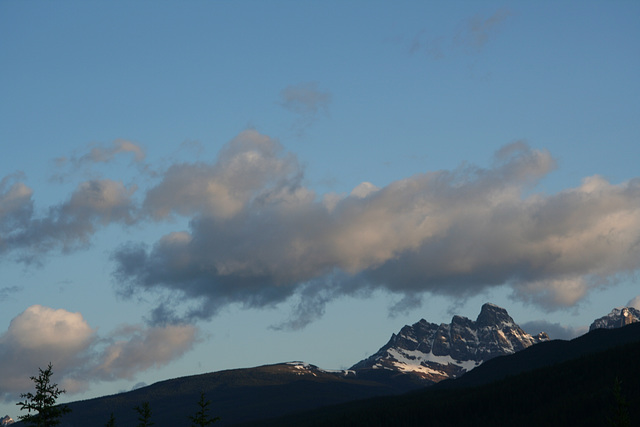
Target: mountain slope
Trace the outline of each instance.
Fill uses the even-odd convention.
[[[614,330],[599,329],[572,341],[554,341],[537,345],[518,353],[494,359],[458,379],[445,381],[433,386],[401,396],[380,397],[292,415],[245,426],[273,426],[294,425],[300,427],[331,426],[414,426],[447,427],[512,426],[560,426],[575,425],[600,427],[616,420],[617,414],[628,414],[632,425],[640,425],[640,357],[640,322]],[[519,374],[506,376],[498,368],[500,366],[522,366]],[[464,382],[474,374],[484,378],[482,386],[473,386]],[[542,357],[544,367],[528,369],[528,363]],[[490,372],[501,372],[492,379]],[[620,387],[616,397],[615,385]]]
[[[589,331],[592,331],[596,329],[612,329],[617,328],[631,324],[631,323],[640,322],[640,310],[630,307],[624,307],[622,308],[615,308],[607,315],[595,320],[590,326]]]
[[[188,424],[187,416],[195,414],[198,409],[197,403],[202,390],[211,402],[210,415],[222,417],[216,426],[223,426],[245,421],[278,416],[283,414],[375,396],[398,394],[419,387],[407,379],[387,376],[372,380],[363,380],[346,371],[326,371],[300,361],[252,368],[230,370],[168,380],[129,392],[82,401],[70,403],[71,413],[63,417],[61,427],[103,427],[113,411],[118,427],[132,427],[137,425],[137,415],[132,408],[146,401],[151,402],[152,420],[156,426],[180,426]]]
[[[220,426],[278,416],[297,411],[377,396],[400,394],[458,376],[480,364],[497,356],[521,350],[548,338],[544,333],[535,338],[522,331],[504,309],[492,304],[484,304],[476,321],[455,315],[450,324],[435,325],[422,320],[412,326],[406,326],[373,356],[358,363],[348,371],[326,371],[301,362],[296,362],[225,371],[168,380],[126,393],[71,403],[72,412],[64,417],[62,427],[84,427],[103,426],[113,411],[119,427],[136,426],[136,415],[132,408],[146,401],[150,402],[154,422],[160,426],[182,425],[188,417],[198,410],[197,404],[201,390],[211,402],[212,414],[222,418]]]
[[[483,305],[476,321],[460,316],[454,316],[450,324],[443,323],[439,325],[422,320],[412,325],[403,327],[398,334],[393,334],[389,342],[373,355],[349,368],[364,376],[368,370],[386,370],[410,373],[424,380],[425,384],[432,384],[450,378],[458,377],[490,359],[522,350],[535,344],[550,340],[546,333],[540,333],[536,338],[523,331],[513,320],[503,308],[488,303]]]

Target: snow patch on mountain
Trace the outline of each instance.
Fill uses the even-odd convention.
[[[393,334],[388,343],[372,356],[359,362],[351,368],[357,372],[369,369],[385,369],[403,373],[409,373],[419,377],[428,382],[434,383],[445,379],[457,377],[474,368],[483,362],[495,357],[514,353],[542,341],[548,341],[549,337],[545,332],[534,337],[523,331],[508,314],[506,310],[493,304],[488,303],[483,305],[476,322],[461,316],[453,316],[451,323],[433,324],[422,319],[413,325],[403,327],[398,334]]]

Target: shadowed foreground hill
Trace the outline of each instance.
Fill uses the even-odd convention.
[[[453,426],[565,426],[570,425],[591,426],[623,425],[609,423],[620,409],[629,416],[632,425],[640,425],[640,323],[613,330],[597,330],[571,341],[555,341],[539,344],[516,354],[495,359],[477,368],[459,379],[443,382],[438,385],[406,395],[378,398],[341,405],[248,425],[263,426]],[[621,397],[616,398],[614,390],[616,379],[620,379]],[[529,365],[539,368],[530,370]]]
[[[222,417],[216,426],[227,426],[242,422],[279,416],[284,414],[376,396],[398,394],[418,388],[421,384],[408,375],[382,372],[375,378],[356,378],[341,371],[337,372],[324,371],[312,365],[295,362],[252,368],[229,370],[168,380],[125,393],[70,403],[71,413],[62,418],[61,427],[103,427],[113,411],[117,427],[133,427],[138,425],[137,416],[133,408],[146,401],[150,402],[152,413],[151,420],[159,427],[173,427],[190,425],[187,416],[196,414],[201,391],[205,392],[205,398],[211,401],[209,415]]]

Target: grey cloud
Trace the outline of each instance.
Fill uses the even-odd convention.
[[[104,163],[112,161],[115,157],[117,155],[121,153],[132,153],[136,162],[144,161],[145,155],[144,150],[139,145],[127,140],[119,139],[113,141],[111,147],[105,147],[97,145],[93,146],[89,151],[89,152],[79,157],[74,163],[82,163],[86,162],[95,163]]]
[[[570,340],[584,334],[588,331],[588,327],[580,327],[578,328],[562,325],[558,323],[553,323],[543,320],[537,320],[524,323],[520,325],[524,331],[532,335],[536,335],[541,332],[545,332],[549,335],[550,339]]]
[[[300,116],[294,126],[301,132],[315,121],[317,115],[321,110],[328,114],[328,108],[331,101],[331,93],[319,90],[318,82],[309,82],[288,86],[281,91],[280,96],[280,105],[287,110]]]
[[[409,46],[409,50],[410,54],[422,53],[434,60],[440,60],[456,52],[460,49],[469,53],[476,53],[481,51],[489,41],[500,29],[503,24],[513,13],[507,9],[500,9],[488,17],[478,14],[475,15],[466,21],[460,24],[456,33],[452,35],[433,35],[429,31],[425,30],[420,31],[412,40]]]
[[[4,301],[5,300],[12,294],[20,291],[22,288],[18,286],[8,286],[0,288],[0,301]]]
[[[137,373],[151,368],[163,366],[183,355],[186,351],[190,350],[197,339],[196,328],[191,325],[168,325],[161,327],[150,327],[128,326],[110,335],[111,343],[101,351],[99,358],[99,364],[88,371],[97,378],[104,380],[113,380],[121,378],[133,379]]]
[[[10,254],[15,253],[20,261],[26,262],[37,261],[43,255],[54,250],[71,251],[88,245],[92,236],[100,227],[113,223],[132,224],[136,219],[136,209],[131,197],[136,190],[134,186],[127,188],[120,182],[108,180],[94,180],[81,183],[66,202],[49,208],[43,215],[37,215],[33,207],[32,190],[19,181],[8,185],[9,180],[5,177],[0,184],[0,253]]]
[[[35,305],[28,308],[12,320],[7,331],[0,335],[0,397],[11,399],[33,386],[29,378],[40,367],[46,366],[50,361],[53,365],[57,380],[70,393],[83,391],[90,383],[124,378],[131,379],[135,374],[148,369],[164,365],[181,356],[192,347],[197,340],[197,329],[189,325],[173,325],[162,327],[123,326],[117,331],[104,338],[97,335],[96,330],[90,327],[80,313],[72,313],[65,310]]]
[[[468,20],[464,27],[456,36],[455,41],[468,49],[477,51],[483,48],[493,34],[498,30],[500,26],[506,19],[512,15],[512,12],[506,9],[500,9],[488,18],[483,17],[482,15],[478,14]]]
[[[295,85],[290,85],[281,91],[281,105],[286,109],[295,113],[302,114],[315,114],[322,109],[326,110],[331,100],[331,93],[319,91],[317,82],[308,82]]]
[[[69,157],[60,157],[55,160],[55,164],[60,171],[55,173],[50,180],[63,182],[71,176],[82,170],[85,174],[90,173],[93,165],[113,162],[119,156],[127,154],[132,154],[134,163],[139,164],[142,170],[146,170],[148,166],[144,165],[144,161],[146,154],[144,150],[140,145],[130,141],[122,139],[116,139],[110,144],[94,144],[90,146],[81,154],[74,154]]]
[[[73,155],[70,157],[61,157],[56,159],[57,166],[63,166],[69,164],[74,168],[82,167],[88,164],[97,163],[107,163],[113,161],[117,155],[129,153],[133,154],[134,162],[142,162],[146,156],[144,149],[139,145],[133,142],[122,139],[118,139],[106,146],[104,145],[94,144],[88,148],[86,153],[78,155]]]
[[[24,178],[23,174],[18,173],[3,177],[0,181],[0,234],[0,248],[6,244],[4,236],[16,229],[24,229],[28,224],[34,210],[32,198],[33,191],[22,182]]]
[[[302,186],[303,178],[294,158],[283,168],[283,154],[275,159],[270,152],[252,151],[253,162],[239,162],[244,166],[237,172],[238,190],[230,190],[235,184],[220,184],[226,191],[205,191],[209,182],[219,183],[217,173],[244,156],[245,148],[231,144],[215,164],[181,164],[179,181],[169,173],[156,189],[163,203],[147,203],[150,212],[174,212],[191,216],[189,230],[167,234],[149,249],[132,243],[114,252],[115,274],[124,294],[132,295],[141,290],[170,292],[172,298],[185,300],[180,312],[158,310],[156,318],[186,319],[211,317],[226,304],[238,303],[246,307],[270,307],[294,297],[303,298],[284,327],[299,327],[323,314],[324,305],[337,296],[379,288],[411,299],[427,292],[465,298],[495,286],[510,285],[515,299],[533,302],[549,310],[573,305],[595,288],[609,285],[640,268],[640,179],[614,185],[597,176],[586,178],[581,186],[552,195],[530,194],[536,183],[556,167],[549,152],[533,150],[521,141],[499,149],[490,168],[466,166],[453,171],[429,172],[398,181],[379,189],[369,184],[347,196],[330,198],[332,203],[320,202],[312,192]],[[169,182],[173,183],[167,193],[158,189]],[[251,148],[258,135],[252,135],[246,146]],[[255,176],[269,177],[260,182]],[[219,209],[218,204],[234,209]]]

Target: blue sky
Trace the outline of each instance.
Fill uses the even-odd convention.
[[[453,313],[475,318],[485,300],[504,306],[519,324],[565,338],[576,334],[618,305],[640,304],[637,274],[640,264],[640,174],[638,170],[640,123],[640,5],[631,1],[589,2],[257,2],[37,2],[0,1],[0,331],[0,415],[17,416],[16,395],[30,388],[28,377],[50,361],[70,400],[112,393],[171,377],[299,359],[330,369],[347,367],[372,353],[405,324],[418,321],[449,322]]]

